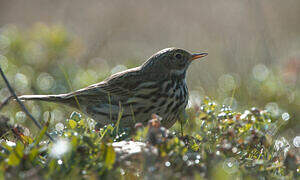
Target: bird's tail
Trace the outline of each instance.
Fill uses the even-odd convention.
[[[53,102],[65,104],[73,107],[78,108],[80,109],[79,102],[77,98],[74,97],[76,96],[69,94],[61,94],[57,95],[26,95],[18,96],[19,99],[23,101],[30,100],[45,101],[49,102]],[[14,98],[13,96],[9,96],[3,103],[0,103],[0,110],[5,106],[12,100],[14,100]]]
[[[55,102],[59,102],[64,103],[70,100],[70,97],[65,94],[60,94],[58,95],[25,95],[19,96],[17,97],[21,100],[37,100],[42,101]]]

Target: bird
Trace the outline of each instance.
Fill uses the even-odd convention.
[[[154,54],[140,66],[116,73],[100,82],[69,93],[52,95],[24,95],[17,97],[21,100],[36,100],[59,103],[76,108],[96,121],[102,127],[106,125],[119,123],[121,127],[131,127],[138,123],[147,124],[153,114],[155,114],[161,117],[161,125],[166,128],[172,127],[180,117],[180,114],[185,113],[185,109],[188,103],[189,94],[186,79],[186,73],[189,66],[194,60],[202,58],[208,55],[207,53],[191,53],[183,49],[173,47],[164,49]]]

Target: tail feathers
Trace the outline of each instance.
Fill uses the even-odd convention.
[[[63,103],[69,100],[69,97],[68,96],[64,94],[59,94],[61,95],[24,95],[17,97],[21,100],[37,100],[44,101],[57,102],[61,102]]]

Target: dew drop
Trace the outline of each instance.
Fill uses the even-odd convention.
[[[282,137],[278,138],[275,142],[274,147],[276,151],[280,151],[283,150],[284,154],[286,154],[290,148],[290,144],[289,143],[284,137]]]
[[[299,148],[300,146],[300,136],[296,136],[293,140],[293,143],[295,147]]]
[[[168,161],[166,161],[165,164],[166,167],[168,167],[172,164]]]
[[[6,141],[6,145],[11,147],[16,146],[16,143],[11,141]]]
[[[125,173],[124,169],[121,168],[120,171],[121,175],[125,175]]]
[[[241,118],[242,120],[246,118],[251,112],[249,110],[245,110],[244,113],[240,116],[240,120]]]
[[[290,117],[289,113],[286,112],[281,115],[283,116],[281,116],[284,121],[288,121],[290,118]]]
[[[189,166],[193,165],[193,161],[189,161],[191,160],[187,161],[187,166]]]
[[[238,149],[235,147],[233,147],[232,150],[233,153],[236,153]]]
[[[58,123],[55,125],[55,129],[58,131],[63,131],[64,129],[64,124],[62,123]]]
[[[183,158],[184,161],[187,161],[188,160],[188,156],[186,155],[184,155]]]

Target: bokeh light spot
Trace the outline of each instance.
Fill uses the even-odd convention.
[[[26,114],[22,111],[18,111],[20,112],[17,112],[15,116],[16,120],[18,123],[22,123],[25,122],[26,118]]]
[[[59,122],[64,120],[64,112],[58,109],[54,109],[51,113],[51,115],[53,119],[55,122]]]
[[[123,65],[118,65],[116,66],[111,70],[111,74],[115,74],[115,73],[123,71],[127,69],[127,67]]]
[[[218,81],[219,88],[222,89],[227,92],[232,90],[236,87],[236,83],[234,77],[232,75],[228,74],[225,74],[221,76]]]
[[[199,106],[201,105],[201,101],[203,97],[200,95],[198,91],[191,91],[189,97],[188,105],[187,106],[188,108],[192,108],[194,104],[195,105]]]
[[[19,73],[18,72],[15,76],[15,87],[20,91],[24,91],[27,87],[28,89],[28,79],[26,75]]]
[[[7,70],[8,66],[8,61],[6,57],[0,54],[0,65],[3,71],[5,72]]]
[[[55,158],[59,158],[69,151],[70,149],[70,145],[69,141],[68,141],[65,139],[60,139],[54,143],[50,150],[50,156]]]
[[[265,107],[265,109],[269,111],[269,112],[275,116],[278,116],[279,114],[279,109],[278,104],[274,102],[272,102],[268,103]]]
[[[46,73],[42,73],[38,76],[37,80],[37,84],[39,88],[40,89],[44,91],[48,90],[53,87],[54,83],[55,83],[54,79],[50,74]]]
[[[6,50],[10,45],[10,39],[3,35],[0,35],[0,52],[5,52]]]
[[[6,99],[4,98],[7,98],[10,94],[7,88],[3,88],[1,89],[0,90],[0,102],[4,100]]]
[[[33,105],[31,109],[31,112],[34,117],[39,118],[41,115],[41,107],[37,105]]]
[[[257,64],[259,65],[254,66],[253,71],[252,69],[253,76],[256,80],[260,81],[264,81],[268,76],[269,72],[269,70],[266,66],[262,64]]]

